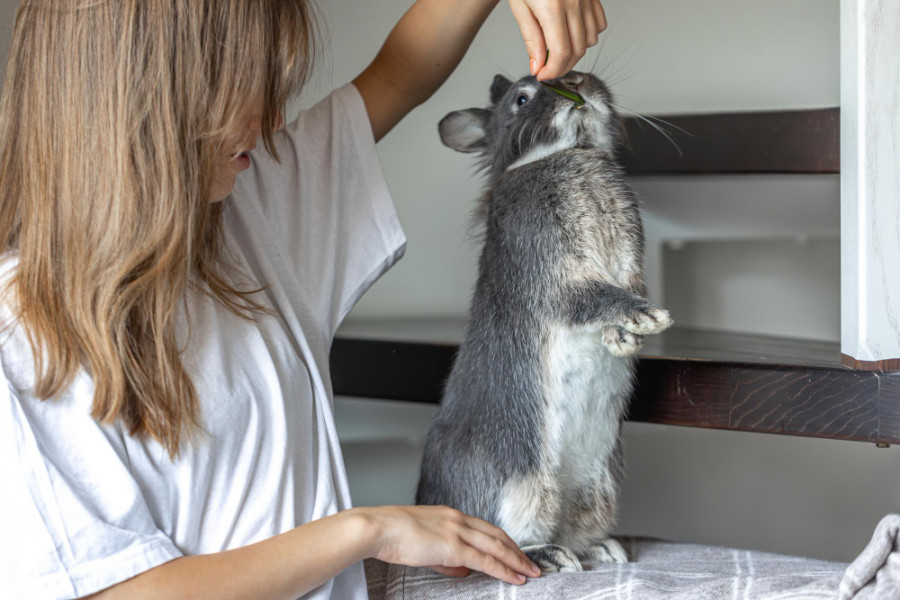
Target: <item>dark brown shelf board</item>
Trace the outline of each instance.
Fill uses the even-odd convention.
[[[841,365],[839,344],[677,328],[650,339],[640,354],[636,389],[629,413],[629,420],[665,424],[885,443],[900,443],[900,375],[853,370]],[[464,328],[460,320],[353,323],[341,328],[330,353],[334,394],[360,397],[438,403]]]
[[[840,108],[821,109],[686,115],[667,115],[658,117],[668,123],[657,123],[673,141],[637,117],[625,117],[626,143],[619,157],[630,174],[793,173],[822,174],[840,172]]]

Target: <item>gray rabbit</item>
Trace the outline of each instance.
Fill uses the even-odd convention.
[[[446,385],[441,407],[427,438],[416,501],[420,504],[444,504],[493,523],[505,530],[544,571],[581,571],[581,561],[628,562],[626,552],[609,534],[615,522],[623,465],[621,428],[633,384],[634,358],[644,335],[658,333],[672,325],[668,312],[647,301],[642,277],[643,231],[637,202],[612,154],[623,130],[606,85],[591,74],[572,72],[545,85],[528,76],[514,83],[498,74],[490,89],[490,107],[451,112],[438,126],[443,143],[457,151],[479,153],[488,179],[481,209],[485,240],[465,335]]]

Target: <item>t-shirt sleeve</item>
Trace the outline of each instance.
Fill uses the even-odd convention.
[[[333,331],[371,284],[403,255],[406,242],[392,199],[383,175],[364,101],[354,85],[348,84],[336,90],[312,108],[304,111],[276,137],[276,147],[280,162],[271,157],[261,146],[252,152],[252,168],[238,177],[233,200],[238,211],[249,211],[254,203],[259,206],[267,231],[254,231],[253,236],[271,239],[266,252],[280,257],[313,309],[327,313],[326,319]]]
[[[95,593],[182,555],[168,537],[158,530],[138,486],[129,471],[121,433],[115,428],[97,424],[88,413],[92,391],[88,378],[78,379],[64,397],[44,403],[17,391],[5,374],[0,373],[0,480],[3,488],[0,504],[0,598],[56,599],[75,598]]]

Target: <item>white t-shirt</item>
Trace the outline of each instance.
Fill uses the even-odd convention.
[[[34,374],[33,360],[21,327],[17,326],[0,339],[0,357],[5,381],[0,387],[0,599],[72,598],[91,594],[182,555],[210,553],[248,545],[351,506],[345,470],[334,423],[327,355],[337,326],[365,290],[404,253],[405,239],[379,165],[365,106],[356,88],[349,83],[309,110],[278,136],[279,165],[261,147],[252,154],[252,168],[239,176],[225,210],[226,239],[251,283],[269,287],[255,298],[276,309],[279,316],[258,317],[255,322],[244,321],[199,293],[189,296],[190,328],[181,328],[189,345],[183,357],[199,397],[202,428],[173,463],[165,449],[152,440],[130,437],[122,425],[100,425],[91,418],[92,382],[83,371],[61,398],[43,403],[30,395]],[[341,599],[367,598],[362,566],[358,563],[307,597]],[[15,257],[6,257],[3,274],[15,267]]]

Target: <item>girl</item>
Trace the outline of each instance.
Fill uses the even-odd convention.
[[[282,130],[280,111],[306,80],[313,54],[313,16],[304,0],[22,0],[18,9],[0,111],[0,238],[3,244],[0,356],[5,381],[0,381],[0,539],[0,598],[298,598],[366,598],[362,558],[433,568],[458,577],[474,568],[514,584],[538,573],[502,530],[445,507],[351,507],[332,412],[327,354],[337,326],[367,287],[399,258],[406,244],[378,164],[374,143],[448,78],[497,0],[418,0],[396,26],[378,56],[364,72]],[[531,72],[547,79],[569,70],[606,24],[597,0],[510,0],[531,57]]]

